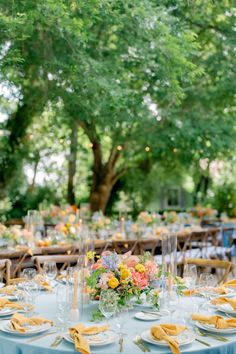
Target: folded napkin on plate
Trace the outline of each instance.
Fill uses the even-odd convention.
[[[83,354],[90,354],[90,350],[89,345],[87,341],[83,336],[84,335],[94,335],[108,330],[109,326],[96,326],[86,327],[82,324],[79,324],[69,329],[69,332],[72,339],[74,339],[75,343],[75,347],[77,351],[81,352]]]
[[[214,305],[221,304],[229,304],[235,311],[236,309],[236,299],[227,298],[223,297],[219,297],[221,298],[216,298],[212,300],[211,299],[211,303]]]
[[[231,279],[233,280],[230,280],[224,283],[223,286],[228,287],[236,287],[236,279]]]
[[[170,337],[172,336],[176,336],[184,331],[187,327],[182,325],[166,324],[163,324],[151,327],[151,333],[153,337],[159,341],[163,340],[167,342],[173,354],[180,354],[179,348],[179,344],[177,340],[173,338]]]
[[[9,295],[14,295],[16,291],[17,290],[15,285],[9,285],[7,286],[6,286],[0,289],[0,294]]]
[[[52,288],[49,281],[44,278],[45,277],[40,274],[39,274],[34,277],[36,278],[34,278],[38,285],[39,285],[44,288],[44,289],[48,291],[52,291]]]
[[[23,333],[27,331],[27,329],[23,326],[27,325],[34,326],[41,325],[45,323],[51,323],[49,324],[53,325],[53,322],[50,320],[44,318],[38,317],[32,317],[28,318],[18,313],[17,313],[15,314],[14,314],[11,320],[11,328],[19,332]]]
[[[184,289],[183,292],[184,296],[193,296],[199,294],[203,291],[207,289],[208,288],[197,288],[195,289]],[[228,293],[230,291],[223,286],[221,286],[219,287],[209,289],[212,291],[210,292],[215,292],[216,294],[223,295]]]
[[[230,318],[226,319],[221,316],[216,315],[214,316],[209,316],[198,314],[193,314],[192,316],[192,320],[200,322],[200,323],[213,325],[216,327],[214,328],[220,329],[235,328],[236,326],[236,318]]]
[[[197,294],[198,294],[198,289],[184,289],[183,291],[183,295],[186,296],[193,296]]]
[[[21,310],[24,309],[24,306],[18,303],[10,301],[6,298],[0,298],[0,310],[1,310],[6,307],[11,308],[17,309]]]

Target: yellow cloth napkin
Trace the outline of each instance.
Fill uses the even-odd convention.
[[[184,296],[193,296],[198,294],[202,291],[204,291],[204,288],[198,288],[196,289],[184,289],[183,292]],[[217,287],[213,289],[211,289],[211,291],[217,293],[215,294],[223,295],[228,293],[230,291],[223,286],[219,286],[221,287]]]
[[[38,285],[39,285],[44,288],[44,289],[48,291],[52,291],[52,288],[48,280],[47,280],[40,274],[39,274],[34,277],[36,278],[34,278]]]
[[[94,335],[108,330],[109,326],[96,326],[86,327],[82,324],[79,324],[71,328],[69,328],[69,332],[72,339],[74,339],[75,343],[75,347],[77,351],[81,352],[83,354],[90,354],[90,350],[89,345],[87,341],[83,335]]]
[[[236,299],[227,298],[223,297],[219,297],[221,298],[218,298],[211,300],[211,302],[213,305],[220,304],[230,304],[231,307],[235,310],[236,310]]]
[[[10,278],[9,284],[13,285],[21,283],[26,281],[26,278],[12,278],[11,280]]]
[[[44,324],[45,323],[51,323],[49,324],[53,325],[53,322],[50,320],[44,318],[38,317],[34,317],[28,318],[18,313],[14,314],[11,320],[11,328],[19,332],[25,333],[27,330],[24,326],[25,325],[31,325],[31,326]]]
[[[233,280],[230,280],[224,283],[223,286],[228,287],[226,286],[232,287],[236,287],[236,279],[231,279]]]
[[[6,298],[0,298],[0,310],[6,307],[11,308],[20,309],[18,310],[24,309],[24,306],[18,303],[10,301]]]
[[[14,295],[16,291],[17,290],[15,285],[9,285],[7,286],[6,286],[0,289],[0,294],[10,295]]]
[[[197,294],[198,294],[198,290],[196,289],[184,289],[183,291],[183,295],[186,296],[193,296]]]
[[[173,354],[180,354],[178,341],[173,338],[170,337],[172,336],[176,336],[184,331],[187,327],[182,325],[166,324],[163,324],[151,327],[151,333],[153,337],[159,341],[163,340],[167,342]]]
[[[236,318],[230,318],[226,319],[221,316],[216,315],[214,316],[209,316],[198,314],[193,314],[192,316],[192,320],[198,321],[198,322],[207,324],[211,324],[215,326],[215,328],[222,329],[231,328],[235,328],[236,326]]]

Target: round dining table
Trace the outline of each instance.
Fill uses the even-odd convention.
[[[0,354],[47,354],[56,353],[60,354],[75,353],[74,344],[63,340],[56,348],[50,347],[59,333],[55,333],[42,337],[42,334],[32,336],[23,336],[10,334],[0,331]],[[123,354],[127,354],[142,353],[141,349],[134,343],[135,337],[141,335],[145,330],[149,330],[154,324],[166,323],[170,322],[169,314],[159,320],[149,321],[142,321],[134,317],[136,312],[142,311],[142,308],[134,306],[126,315],[123,329],[124,337]],[[180,348],[181,353],[204,354],[236,354],[236,333],[223,336],[229,340],[226,342],[221,342],[209,336],[201,337],[196,334],[196,338],[209,344],[209,347],[195,340],[192,344],[187,345]],[[35,300],[35,310],[40,316],[57,322],[56,297],[56,293],[47,293],[43,290]],[[182,297],[179,301],[172,319],[175,323],[183,323],[186,314],[185,309],[189,314],[196,307],[196,303],[202,299]],[[111,344],[98,347],[91,347],[91,353],[110,354],[120,353],[118,339],[117,341]],[[84,305],[81,322],[89,326],[95,325],[91,320],[92,312],[97,308],[97,304],[92,303]],[[169,348],[151,344],[145,343],[151,353],[170,353]],[[110,325],[112,329],[118,332],[117,322],[116,318],[110,320]],[[5,319],[0,318],[0,329],[6,324]],[[188,329],[193,329],[191,322]]]

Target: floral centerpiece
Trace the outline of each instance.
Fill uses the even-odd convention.
[[[129,252],[123,255],[119,255],[108,251],[103,253],[96,263],[93,264],[92,268],[92,272],[87,279],[87,284],[91,291],[91,295],[93,299],[99,299],[100,293],[103,290],[114,289],[119,297],[119,302],[122,306],[129,298],[136,297],[137,302],[142,303],[141,296],[143,294],[148,294],[153,288],[152,284],[160,275],[158,267],[151,256],[148,252],[141,256],[137,256],[133,255]]]
[[[211,208],[205,207],[199,206],[201,205],[197,205],[193,208],[192,213],[192,215],[195,217],[200,218],[215,217],[217,213],[217,211]]]
[[[52,205],[48,208],[40,211],[40,213],[42,217],[46,223],[57,224],[62,221],[65,223],[67,222],[71,222],[73,221],[71,220],[76,218],[76,214],[78,210],[76,205],[72,205],[58,206]]]
[[[79,223],[75,223],[71,222],[63,223],[61,222],[56,225],[54,229],[58,232],[61,233],[62,237],[66,240],[64,241],[74,241],[78,240],[79,236],[79,233],[81,228],[81,224]]]
[[[166,223],[169,224],[173,224],[179,221],[178,214],[177,215],[176,211],[167,211],[169,212],[164,212],[163,216]]]
[[[140,223],[140,222],[148,226],[152,226],[154,224],[160,224],[160,222],[161,218],[159,214],[147,212],[148,211],[143,211],[141,212],[140,212],[137,219],[138,223]]]
[[[13,246],[17,245],[18,244],[28,243],[32,238],[32,233],[29,231],[23,228],[19,225],[15,225],[7,227],[3,224],[0,224],[0,238],[5,241],[8,245]]]
[[[93,214],[91,222],[91,227],[94,231],[98,231],[106,228],[110,225],[111,221],[108,217],[104,216],[102,212],[97,212]]]

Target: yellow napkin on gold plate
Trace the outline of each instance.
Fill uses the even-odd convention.
[[[187,327],[182,325],[168,324],[163,324],[151,327],[151,333],[153,337],[159,341],[163,340],[167,342],[173,354],[180,354],[179,348],[179,344],[177,340],[173,338],[170,337],[172,336],[176,336],[184,331]]]
[[[220,298],[216,298],[212,300],[211,299],[211,303],[214,305],[221,304],[229,304],[235,311],[236,309],[236,299],[221,297]]]
[[[75,342],[75,346],[76,350],[83,354],[90,354],[90,350],[89,345],[86,339],[83,335],[94,335],[108,330],[109,326],[96,326],[86,327],[82,324],[79,324],[69,329],[69,332],[71,337]]]
[[[6,286],[0,289],[0,294],[9,295],[14,295],[17,289],[15,285],[10,285]]]
[[[44,318],[38,317],[32,317],[28,318],[18,313],[15,313],[11,319],[11,328],[19,332],[23,333],[27,331],[27,329],[23,326],[26,325],[32,325],[30,326],[40,325],[46,323],[51,323],[49,324],[53,325],[53,322],[50,320]]]
[[[236,287],[236,279],[231,279],[233,280],[230,280],[224,283],[223,286],[228,287]]]
[[[209,316],[198,314],[193,314],[192,316],[192,320],[197,321],[204,324],[211,324],[215,326],[215,328],[222,329],[231,328],[235,328],[236,326],[236,318],[230,318],[226,319],[221,316],[216,315],[214,316]]]

